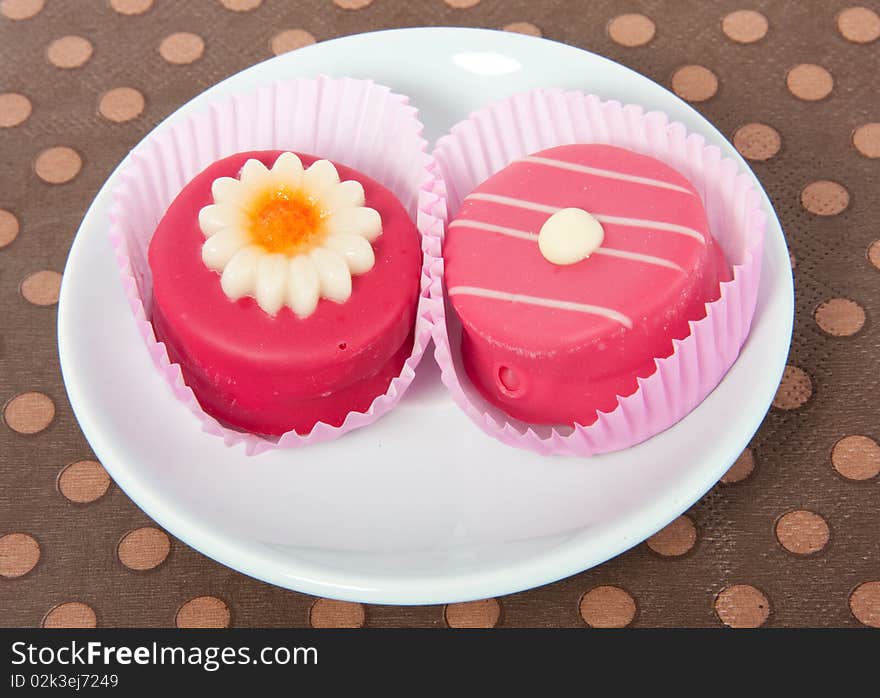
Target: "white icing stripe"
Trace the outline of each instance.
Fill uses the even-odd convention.
[[[692,195],[691,191],[685,188],[666,181],[633,175],[615,171],[591,167],[556,159],[533,156],[529,156],[519,161],[544,165],[581,173],[594,175],[600,177],[647,185]]]
[[[629,317],[615,310],[599,306],[569,301],[543,298],[469,286],[457,286],[449,289],[449,296],[463,295],[516,302],[531,305],[579,312],[601,316],[615,321],[628,328],[632,328],[632,322]]]
[[[677,224],[660,221],[612,216],[593,213],[594,218],[601,222],[629,227],[635,227],[672,232],[689,236],[705,244],[705,239],[699,231]],[[465,200],[478,200],[501,204],[538,212],[552,214],[557,212],[561,208],[495,194],[475,192],[467,196]]]
[[[674,262],[665,258],[602,246],[594,251],[594,254],[599,254],[646,263],[673,269],[684,273],[684,269]],[[520,239],[537,242],[537,235],[529,232],[468,219],[457,219],[448,227],[463,227],[497,233]]]

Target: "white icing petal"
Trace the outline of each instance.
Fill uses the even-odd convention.
[[[298,188],[301,182],[304,170],[300,159],[295,153],[289,152],[283,152],[276,160],[272,167],[272,176],[276,184],[285,185],[290,188]]]
[[[375,257],[372,245],[362,236],[350,234],[336,234],[328,237],[323,245],[336,252],[342,256],[352,274],[361,274],[370,270],[374,266]]]
[[[382,232],[382,224],[380,215],[375,209],[364,207],[355,208],[345,209],[332,213],[328,221],[328,231],[332,234],[356,234],[362,236],[372,243]]]
[[[351,275],[347,265],[342,256],[331,250],[321,247],[312,250],[309,255],[317,270],[320,281],[321,296],[339,303],[346,301],[351,296],[352,284]]]
[[[358,182],[354,180],[347,180],[340,183],[322,196],[322,203],[327,210],[334,211],[364,206],[365,196],[363,186]]]
[[[286,256],[280,254],[262,255],[257,267],[255,297],[258,304],[264,311],[273,316],[279,311],[284,304],[285,299],[286,285],[288,277],[288,262]]]
[[[244,227],[248,222],[246,214],[238,207],[228,204],[212,204],[201,209],[199,213],[199,222],[202,232],[207,236],[211,235],[223,229],[231,226]]]
[[[316,160],[305,172],[302,179],[302,184],[309,195],[320,198],[333,187],[339,184],[339,177],[335,166],[328,160]]]
[[[298,317],[305,318],[312,314],[317,306],[320,296],[320,278],[314,263],[308,256],[301,255],[289,260],[286,303]]]
[[[222,272],[233,256],[248,243],[249,238],[239,227],[229,227],[223,229],[207,238],[202,247],[202,259],[206,266],[213,270]]]
[[[258,263],[260,258],[266,254],[259,246],[251,244],[244,247],[234,254],[223,270],[221,278],[221,285],[224,292],[230,299],[235,300],[252,293],[255,285]]]
[[[261,188],[269,184],[270,176],[270,172],[262,162],[256,159],[252,158],[247,160],[241,170],[240,177],[241,183],[247,185],[248,189]]]
[[[243,196],[243,189],[239,180],[231,177],[220,177],[212,182],[212,195],[215,203],[220,204],[231,204],[235,206],[240,206]]]

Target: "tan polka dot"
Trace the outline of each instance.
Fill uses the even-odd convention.
[[[362,9],[372,4],[373,0],[333,0],[333,3],[340,8],[350,10],[355,10]]]
[[[760,161],[765,161],[773,157],[781,150],[781,136],[777,130],[768,125],[759,123],[751,123],[740,127],[735,133],[733,139],[734,145],[741,154],[749,160]]]
[[[26,121],[32,111],[32,106],[30,100],[25,96],[15,93],[5,93],[0,95],[0,128],[8,128],[16,126]]]
[[[866,318],[864,309],[852,300],[841,298],[832,298],[819,305],[815,312],[815,319],[820,328],[827,333],[834,336],[849,336],[855,334],[863,327]]]
[[[365,625],[365,610],[363,604],[330,599],[320,598],[315,601],[309,612],[309,622],[312,627],[319,628],[359,628]]]
[[[211,596],[201,596],[191,599],[182,605],[177,612],[175,619],[176,626],[180,628],[221,628],[228,627],[231,622],[231,612],[227,604],[219,598]]]
[[[869,480],[880,474],[880,445],[872,439],[863,435],[848,435],[839,440],[832,449],[831,459],[834,469],[845,478],[858,481]]]
[[[801,203],[806,210],[818,216],[833,216],[839,214],[848,207],[850,199],[848,191],[839,183],[827,180],[819,180],[808,184],[801,193]]]
[[[47,428],[53,420],[55,413],[55,406],[52,400],[47,395],[37,392],[26,392],[16,396],[9,401],[4,408],[4,418],[7,424],[12,430],[22,434],[35,434]]]
[[[42,306],[49,306],[58,302],[62,278],[60,273],[49,270],[33,272],[23,280],[20,287],[21,294],[26,300],[35,305]]]
[[[166,37],[161,43],[159,49],[160,54],[167,62],[178,65],[188,64],[197,60],[203,55],[205,48],[205,43],[199,35],[187,32],[177,32]]]
[[[800,64],[791,69],[786,76],[786,82],[789,90],[795,97],[807,101],[817,101],[823,99],[829,95],[833,88],[833,78],[829,71],[819,65],[811,64]]]
[[[481,0],[444,0],[445,4],[453,8],[460,9],[464,9],[476,6]]]
[[[876,122],[872,122],[860,126],[854,130],[852,137],[852,141],[855,148],[864,156],[870,158],[880,158],[880,123]]]
[[[42,627],[47,628],[97,628],[97,618],[94,610],[89,606],[80,602],[66,602],[56,606],[47,613],[42,622]]]
[[[752,449],[746,448],[740,455],[729,469],[721,478],[722,484],[731,484],[743,481],[751,475],[755,466],[755,461]]]
[[[722,589],[715,599],[714,608],[719,620],[727,626],[735,628],[754,628],[759,627],[767,621],[770,613],[770,605],[768,600],[762,592],[753,586],[744,584],[735,584]]]
[[[41,554],[40,546],[32,536],[24,533],[10,533],[0,537],[0,576],[11,578],[21,577],[29,572],[36,566]]]
[[[118,13],[126,15],[135,15],[142,14],[149,10],[153,4],[153,0],[110,0],[111,7]]]
[[[867,251],[867,257],[871,264],[880,270],[880,240],[872,242]]]
[[[798,408],[808,401],[812,393],[812,381],[809,375],[802,369],[796,366],[788,365],[785,369],[780,385],[772,402],[773,406],[779,409],[789,410]]]
[[[120,562],[131,570],[144,571],[152,569],[160,565],[167,557],[171,548],[171,540],[165,532],[155,527],[143,527],[127,533],[118,544],[117,551]]]
[[[34,163],[35,172],[40,179],[50,184],[61,184],[69,182],[76,177],[82,167],[82,160],[79,154],[71,148],[66,146],[56,146],[43,151],[39,154]]]
[[[837,16],[837,26],[843,37],[852,42],[861,44],[873,42],[880,36],[880,16],[874,11],[864,7],[852,7],[844,10]]]
[[[788,255],[789,253],[790,265],[792,270],[796,270],[797,261],[795,256],[793,252],[789,250]]]
[[[99,462],[88,460],[73,462],[66,466],[60,473],[57,480],[57,486],[62,495],[72,502],[79,504],[91,503],[103,496],[108,491],[110,484],[110,477]]]
[[[880,581],[870,581],[859,585],[851,594],[849,600],[849,607],[855,618],[864,625],[872,627],[880,627]]]
[[[681,516],[646,540],[646,544],[653,552],[666,557],[677,557],[685,554],[693,548],[697,539],[697,534],[695,526],[691,519],[686,516]]]
[[[271,50],[276,56],[315,43],[315,37],[307,31],[300,29],[289,29],[276,34],[272,39],[270,43]]]
[[[108,120],[116,122],[124,122],[134,119],[143,112],[145,105],[144,96],[136,89],[129,87],[118,87],[104,93],[99,102],[99,113]]]
[[[500,602],[493,598],[463,603],[448,604],[445,608],[444,615],[447,625],[452,628],[491,628],[496,626],[500,620],[501,612]]]
[[[12,243],[18,235],[20,228],[17,217],[9,211],[0,208],[0,248],[4,247]]]
[[[65,36],[51,42],[47,49],[47,56],[50,63],[56,67],[64,69],[70,69],[82,66],[89,60],[93,52],[92,44],[87,39],[77,36]]]
[[[718,87],[718,80],[714,73],[709,69],[699,65],[686,65],[676,70],[672,77],[672,87],[674,92],[683,99],[690,102],[700,102],[708,100],[716,94]]]
[[[0,14],[12,20],[22,20],[31,18],[40,12],[44,6],[44,0],[3,0],[0,4]]]
[[[537,26],[528,22],[514,22],[504,26],[503,29],[505,31],[538,37],[542,37],[542,30]]]
[[[636,612],[636,602],[628,592],[618,587],[609,585],[595,587],[584,594],[579,602],[579,611],[582,618],[589,626],[597,628],[607,628],[624,627],[628,625],[634,620]]]
[[[219,0],[220,4],[227,9],[238,12],[245,12],[253,10],[260,6],[262,4],[262,0]]]
[[[768,28],[768,22],[765,16],[754,10],[737,10],[725,16],[722,21],[722,30],[727,37],[736,42],[746,44],[757,42],[767,34]]]
[[[646,15],[634,13],[615,16],[608,24],[606,30],[611,39],[616,43],[626,47],[637,47],[645,45],[654,38],[656,31],[655,23]]]
[[[813,512],[805,510],[795,510],[787,513],[780,517],[776,524],[776,537],[783,548],[792,553],[799,555],[809,555],[819,552],[828,544],[830,537],[830,530],[825,520],[819,515]]]

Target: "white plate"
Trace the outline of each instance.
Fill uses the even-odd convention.
[[[647,442],[622,452],[586,459],[546,458],[500,444],[479,431],[446,395],[431,356],[427,355],[407,396],[389,416],[336,442],[296,451],[274,451],[251,459],[201,431],[193,415],[173,398],[163,378],[155,371],[126,303],[107,236],[107,212],[119,169],[105,183],[85,217],[71,249],[61,292],[58,333],[62,370],[73,409],[95,453],[121,488],[150,516],[179,539],[217,561],[263,581],[315,595],[382,604],[421,604],[459,601],[511,593],[560,579],[605,561],[645,539],[687,509],[717,481],[749,441],[769,407],[787,357],[793,316],[793,291],[787,248],[768,199],[765,203],[770,220],[757,313],[747,347],[720,386],[687,419]],[[413,98],[432,142],[458,120],[485,103],[535,87],[575,88],[666,112],[746,166],[729,143],[693,109],[652,81],[608,60],[573,47],[517,34],[468,29],[422,28],[364,34],[322,43],[256,65],[206,91],[168,118],[203,108],[208,100],[292,76],[336,75],[371,78]]]

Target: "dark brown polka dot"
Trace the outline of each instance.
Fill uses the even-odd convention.
[[[35,567],[40,558],[41,552],[39,544],[32,536],[24,533],[10,533],[0,537],[0,576],[8,578],[16,578],[25,575]]]
[[[835,336],[849,336],[855,334],[863,327],[866,318],[864,309],[858,304],[851,300],[843,298],[832,298],[819,305],[815,312],[815,319],[820,328],[828,334]]]
[[[0,208],[0,249],[12,243],[18,235],[20,228],[17,217],[9,211]]]
[[[228,627],[231,622],[231,612],[227,604],[219,598],[211,596],[201,596],[192,599],[183,604],[177,612],[175,619],[175,625],[180,628],[221,628]]]
[[[145,99],[141,92],[131,87],[118,87],[105,92],[100,99],[98,109],[100,114],[105,118],[114,122],[123,122],[131,120],[137,117],[143,112],[145,105]]]
[[[752,449],[746,448],[729,469],[721,478],[722,484],[731,484],[743,481],[751,475],[755,466],[755,461]]]
[[[763,38],[767,33],[769,25],[765,16],[755,10],[737,10],[725,16],[722,21],[722,29],[724,34],[733,41],[744,44],[748,44],[756,42]]]
[[[80,67],[86,63],[92,55],[93,49],[91,42],[80,36],[65,36],[51,42],[47,49],[47,56],[50,63],[56,67],[64,69],[70,69]]]
[[[590,627],[605,628],[625,627],[634,621],[636,610],[636,602],[630,594],[619,587],[608,585],[596,586],[584,594],[579,602],[579,609],[581,617]]]
[[[40,306],[49,306],[58,302],[62,278],[62,274],[49,270],[33,272],[23,280],[20,287],[21,295],[32,304]]]
[[[15,93],[4,93],[0,95],[0,128],[9,128],[20,125],[27,120],[31,113],[32,107],[30,100],[23,95]]]
[[[822,216],[833,216],[839,214],[848,207],[850,200],[848,191],[839,183],[827,180],[820,180],[809,183],[801,192],[801,203],[806,210],[815,215]]]
[[[863,435],[848,435],[839,440],[832,449],[831,459],[834,469],[845,478],[858,481],[869,480],[880,474],[880,445],[872,439]]]
[[[155,527],[143,527],[127,533],[118,544],[117,553],[121,563],[130,569],[138,571],[144,571],[152,569],[160,565],[168,556],[171,546],[171,541],[166,533]]]
[[[537,37],[541,37],[542,35],[541,29],[537,26],[528,22],[514,22],[504,26],[502,29],[509,32],[518,33]]]
[[[79,504],[85,504],[95,501],[101,497],[108,491],[110,484],[110,477],[99,462],[88,460],[73,462],[65,467],[60,473],[57,480],[57,486],[62,495],[72,502]]]
[[[867,257],[871,264],[876,268],[880,269],[880,240],[872,242],[867,251]]]
[[[319,598],[313,604],[309,613],[309,624],[315,628],[359,628],[365,625],[365,610],[362,604],[331,599]]]
[[[153,4],[153,0],[110,0],[111,7],[117,12],[124,15],[135,15],[142,14],[149,10]]]
[[[773,157],[781,150],[781,137],[778,131],[770,126],[758,123],[750,123],[741,127],[735,132],[733,140],[734,145],[741,154],[749,160],[760,161],[765,161]]]
[[[855,148],[864,156],[870,158],[880,158],[880,123],[876,122],[872,122],[860,126],[854,130],[852,137],[852,141]]]
[[[808,401],[812,393],[812,381],[809,375],[802,369],[796,366],[789,365],[785,368],[782,380],[772,403],[774,407],[784,410],[796,409]]]
[[[47,395],[37,392],[26,392],[16,396],[9,401],[4,408],[4,420],[12,430],[22,434],[35,434],[47,428],[54,418],[55,412],[55,406],[52,400]]]
[[[870,581],[861,584],[851,593],[849,600],[849,606],[853,615],[858,621],[867,626],[880,628],[880,581]]]
[[[677,557],[685,554],[693,548],[697,539],[696,527],[690,518],[686,516],[681,516],[646,540],[646,544],[653,552],[666,557]]]
[[[719,620],[725,625],[735,628],[754,628],[759,627],[765,623],[769,617],[770,611],[770,605],[768,600],[762,592],[753,586],[744,584],[736,584],[724,588],[715,599],[714,608]]]
[[[362,9],[372,4],[373,0],[333,0],[333,3],[340,8],[348,10],[355,10]]]
[[[452,628],[492,628],[498,624],[501,614],[501,605],[495,598],[488,599],[462,603],[449,604],[445,607],[444,614],[447,625]]]
[[[203,55],[205,48],[205,43],[199,35],[187,32],[177,32],[166,37],[161,43],[159,49],[160,54],[167,62],[178,65],[188,64],[197,60]]]
[[[672,87],[674,92],[683,99],[690,102],[700,102],[708,100],[716,94],[718,87],[718,80],[714,73],[706,67],[698,65],[686,65],[676,70],[672,77]]]
[[[655,23],[647,16],[635,12],[614,17],[607,25],[607,33],[614,42],[625,47],[637,47],[645,45],[654,38],[656,31]]]
[[[3,0],[0,4],[0,14],[11,20],[22,20],[31,18],[40,12],[44,6],[44,0]]]
[[[276,34],[272,39],[270,43],[271,50],[276,56],[315,43],[315,37],[308,32],[302,29],[289,29]]]
[[[795,510],[787,513],[780,517],[776,524],[776,537],[783,548],[796,555],[809,555],[819,552],[828,544],[830,537],[830,530],[825,520],[819,515],[813,512],[805,510]]]
[[[71,148],[64,146],[56,146],[43,151],[38,155],[34,163],[34,168],[38,177],[49,184],[64,184],[75,178],[82,168],[82,160],[79,154]]]
[[[245,12],[253,10],[260,6],[262,4],[262,0],[219,0],[220,4],[227,9],[238,12]]]
[[[851,7],[840,12],[837,17],[837,26],[842,36],[852,42],[861,44],[873,42],[880,36],[880,16],[874,11],[864,7]]]
[[[789,91],[797,98],[807,101],[817,101],[825,98],[831,93],[834,83],[833,78],[829,71],[821,66],[813,64],[801,64],[790,69],[786,77],[786,81]]]
[[[60,604],[51,609],[44,618],[41,625],[45,628],[97,628],[97,618],[94,610],[89,606],[83,603],[74,601]]]

